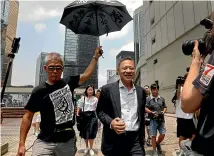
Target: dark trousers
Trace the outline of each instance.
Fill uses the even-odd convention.
[[[143,146],[141,147],[139,140],[139,132],[127,132],[119,136],[118,137],[117,141],[115,141],[113,148],[106,156],[145,156],[145,151]]]

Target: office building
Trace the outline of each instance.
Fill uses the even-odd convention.
[[[118,64],[121,63],[119,62],[125,58],[128,58],[129,57],[133,59],[134,61],[135,59],[135,53],[132,51],[121,51],[116,57],[116,70],[118,68]]]
[[[114,75],[116,74],[116,70],[114,70],[110,69],[112,70],[107,70],[107,81]]]
[[[41,53],[37,59],[36,68],[36,73],[35,82],[35,86],[37,86],[42,83],[44,83],[47,79],[47,73],[44,69],[45,61],[45,57],[46,57],[48,53],[44,52],[41,52]]]
[[[119,75],[115,74],[113,75],[107,80],[107,84],[115,82],[119,80]]]
[[[8,54],[9,53],[11,52],[11,48],[14,37],[16,37],[17,24],[19,8],[19,2],[16,0],[12,1],[7,0],[1,1],[1,34],[2,32],[1,41],[1,58],[2,64],[1,62],[2,67],[1,72],[1,84],[2,86],[6,75],[7,67],[9,61]],[[12,68],[11,66],[11,71],[8,78],[7,83],[7,85],[11,85]]]
[[[107,84],[115,82],[119,79],[119,76],[117,74],[117,70],[107,70]]]
[[[75,75],[82,74],[90,63],[93,56],[95,50],[98,45],[99,41],[99,38],[95,36],[86,35],[74,34],[71,30],[67,29],[66,28],[65,35],[65,39],[64,56],[64,60],[65,66],[63,74],[63,78],[64,77]],[[97,67],[94,72],[91,78],[88,80],[83,84],[79,87],[85,87],[90,84],[94,85],[96,89],[97,87],[98,89],[98,64]]]
[[[191,56],[185,56],[182,51],[182,44],[184,40],[197,39],[202,37],[206,31],[204,27],[200,25],[200,21],[205,18],[210,16],[214,10],[214,1],[144,1],[143,5],[134,11],[134,31],[135,59],[137,64],[136,79],[135,78],[136,83],[142,86],[146,85],[146,84],[150,85],[155,82],[159,84],[160,88],[160,93],[165,99],[168,106],[168,112],[174,112],[174,106],[171,101],[175,87],[176,77],[185,75],[186,69],[191,63]]]

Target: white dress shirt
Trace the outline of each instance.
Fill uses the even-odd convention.
[[[82,98],[78,100],[77,105],[77,107],[81,108],[83,111],[83,105],[84,107],[84,112],[89,111],[95,111],[97,106],[98,100],[95,96],[91,96],[90,98],[83,96]],[[85,97],[85,101],[84,99]]]
[[[138,115],[137,110],[138,105],[137,102],[137,96],[136,89],[133,83],[133,87],[129,92],[128,90],[123,84],[120,79],[119,84],[120,99],[121,105],[121,118],[126,124],[126,131],[138,131],[139,127]]]

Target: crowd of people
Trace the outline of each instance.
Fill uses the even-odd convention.
[[[153,150],[153,156],[161,155],[162,151],[161,144],[166,134],[166,129],[164,115],[168,109],[164,98],[159,93],[159,87],[156,82],[150,86],[146,85],[144,88],[134,83],[133,81],[135,74],[135,62],[130,58],[125,58],[119,62],[117,72],[120,78],[117,82],[102,86],[96,97],[93,85],[87,86],[83,95],[77,102],[77,109],[75,109],[73,91],[77,87],[90,78],[97,65],[98,60],[101,55],[100,51],[102,47],[98,47],[89,65],[83,74],[66,78],[61,78],[63,70],[63,63],[61,55],[57,53],[50,53],[46,56],[44,67],[48,74],[48,78],[46,82],[34,88],[28,102],[25,107],[27,111],[23,117],[21,126],[19,146],[17,156],[23,156],[25,153],[25,142],[34,114],[39,112],[41,116],[41,121],[35,115],[35,134],[38,135],[33,145],[32,152],[32,156],[48,155],[63,156],[74,156],[77,150],[76,143],[76,134],[74,128],[77,118],[81,122],[80,135],[85,141],[86,148],[84,152],[94,156],[93,145],[100,123],[102,123],[102,135],[101,150],[104,156],[145,156],[145,145],[149,146],[151,143]],[[180,149],[177,153],[181,156],[208,156],[213,155],[214,135],[214,112],[213,97],[214,89],[214,26],[207,34],[205,41],[206,51],[200,53],[198,40],[194,41],[194,48],[192,54],[192,60],[189,71],[185,76],[185,80],[183,84],[179,84],[176,92],[175,105],[177,120],[177,136]],[[199,111],[198,122],[194,122],[194,117]],[[210,55],[208,62],[204,62],[205,56]],[[201,71],[203,62],[205,65]],[[146,140],[145,131],[148,137]]]

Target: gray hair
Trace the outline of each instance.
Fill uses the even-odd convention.
[[[124,60],[129,60],[133,62],[135,61],[130,57],[126,57],[122,59],[121,59],[118,64],[117,69],[119,69],[121,62],[126,61]]]
[[[48,61],[53,60],[61,61],[63,66],[63,59],[62,55],[59,55],[61,54],[54,52],[50,52],[52,53],[48,53],[45,58],[45,64],[49,63],[48,62]]]

